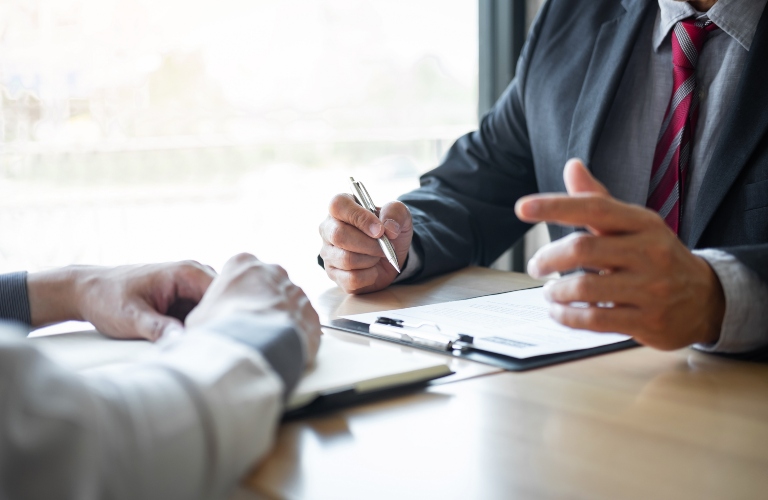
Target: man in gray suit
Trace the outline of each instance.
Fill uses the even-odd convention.
[[[35,274],[18,273],[0,276],[0,318],[17,322],[0,322],[0,499],[208,499],[229,497],[237,482],[269,448],[286,399],[317,352],[321,333],[318,318],[302,291],[290,282],[283,268],[261,263],[254,257],[243,253],[229,260],[218,277],[209,269],[191,262],[114,268],[75,267]],[[90,320],[101,332],[123,338],[147,338],[158,341],[159,347],[153,355],[136,362],[74,373],[46,358],[25,338],[28,327],[69,319]],[[167,313],[182,299],[196,305],[183,323]]]
[[[357,206],[349,195],[336,195],[320,228],[323,244],[320,259],[330,277],[351,294],[381,290],[394,282],[408,282],[471,265],[490,264],[535,222],[547,221],[553,242],[540,250],[527,267],[533,277],[583,268],[598,272],[569,274],[544,288],[554,318],[565,325],[601,332],[622,332],[647,345],[667,350],[692,345],[707,351],[744,352],[768,345],[768,91],[768,17],[765,0],[549,0],[542,8],[518,63],[516,77],[491,111],[482,120],[478,130],[457,140],[439,167],[421,177],[421,187],[382,207],[378,219]],[[404,268],[400,277],[383,257],[375,239],[384,233],[389,237]],[[575,302],[588,303],[590,307],[574,307]]]

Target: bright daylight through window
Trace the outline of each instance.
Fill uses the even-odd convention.
[[[0,4],[0,77],[2,104],[0,115],[0,272],[23,269],[34,270],[73,263],[114,264],[193,258],[218,267],[232,252],[247,251],[290,268],[290,262],[313,259],[320,245],[317,228],[332,194],[347,190],[350,174],[368,183],[373,199],[382,203],[417,185],[418,174],[433,167],[454,139],[477,125],[477,0],[228,0],[197,2],[174,0],[14,0]]]

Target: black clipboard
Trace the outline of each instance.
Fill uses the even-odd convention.
[[[598,347],[544,355],[521,359],[477,349],[448,351],[414,344],[371,333],[368,324],[341,318],[324,322],[322,326],[348,332],[362,335],[415,348],[450,356],[465,359],[501,368],[510,371],[523,371],[612,352],[639,346],[633,339]]]

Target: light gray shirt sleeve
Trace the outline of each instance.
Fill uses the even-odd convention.
[[[255,318],[251,315],[232,315],[226,318],[206,324],[206,330],[220,334],[242,343],[260,352],[280,377],[284,386],[284,393],[286,397],[296,386],[302,374],[306,361],[306,348],[287,313],[276,311],[272,313],[266,313]]]
[[[27,290],[27,272],[17,272],[13,273],[0,275],[0,320],[14,321],[28,325],[31,325],[31,316]]]
[[[0,498],[29,499],[220,499],[230,494],[241,477],[269,450],[280,415],[285,385],[279,371],[258,351],[241,342],[201,328],[160,342],[158,352],[140,361],[77,372],[64,369],[39,352],[18,330],[6,324],[0,326]],[[248,325],[242,317],[237,325],[257,331],[260,323],[255,319]],[[279,334],[272,340],[280,345]],[[291,353],[301,359],[301,351]]]
[[[768,287],[748,268],[742,264],[732,255],[718,249],[693,250],[694,254],[705,259],[710,265],[720,280],[726,298],[726,309],[719,341],[713,345],[696,344],[695,348],[708,352],[737,353],[748,352],[768,345]]]

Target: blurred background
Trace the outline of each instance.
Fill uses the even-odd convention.
[[[418,175],[436,166],[453,140],[476,127],[478,118],[511,78],[509,64],[498,64],[499,56],[511,61],[541,0],[228,0],[191,2],[179,0],[4,0],[0,10],[0,272],[41,269],[76,263],[109,265],[192,258],[219,268],[230,254],[243,250],[290,268],[294,262],[313,263],[320,244],[317,228],[333,195],[347,190],[350,174],[365,182],[374,199],[381,204],[418,185]],[[493,33],[512,23],[518,28],[508,44]],[[510,22],[499,27],[496,17],[507,10]]]

